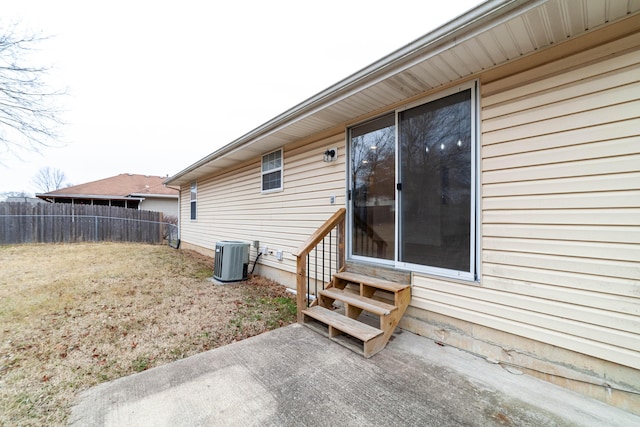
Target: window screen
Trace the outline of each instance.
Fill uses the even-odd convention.
[[[191,185],[190,190],[190,219],[195,221],[196,217],[197,194],[197,185],[194,181]]]
[[[281,190],[283,188],[282,183],[282,149],[267,154],[262,157],[262,167],[261,171],[262,181],[262,191],[265,192]]]

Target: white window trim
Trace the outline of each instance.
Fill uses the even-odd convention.
[[[260,186],[262,194],[266,194],[283,191],[284,187],[284,154],[283,147],[266,153],[261,156],[260,169]],[[280,171],[280,187],[266,190],[263,189],[263,178],[265,174],[276,172],[276,171]],[[280,157],[281,161],[280,163],[280,167],[271,169],[266,171],[263,170],[263,166],[265,157],[279,151],[280,153]]]
[[[190,199],[189,206],[189,217],[191,221],[197,221],[197,204],[198,206],[197,200],[197,196],[198,190],[197,181],[190,182],[189,191],[190,196],[189,201]],[[195,202],[194,218],[193,216],[192,218],[192,207]],[[195,199],[191,199],[194,193],[192,190],[195,186]]]

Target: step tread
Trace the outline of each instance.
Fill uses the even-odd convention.
[[[398,292],[410,287],[410,285],[393,282],[352,272],[340,272],[334,274],[334,278],[335,277],[351,282],[355,283],[359,283],[371,286],[388,291],[393,292]]]
[[[301,311],[306,315],[333,327],[334,328],[342,332],[352,336],[364,342],[366,342],[384,333],[383,331],[350,318],[320,306],[314,306]]]
[[[380,316],[384,316],[389,314],[397,308],[393,305],[369,298],[364,297],[356,294],[350,293],[334,287],[335,288],[330,288],[320,291],[321,295],[337,300],[362,309],[369,312]]]

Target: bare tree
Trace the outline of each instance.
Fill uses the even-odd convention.
[[[58,140],[58,129],[62,123],[60,119],[61,110],[56,107],[56,100],[65,92],[51,91],[45,79],[50,69],[42,67],[34,67],[27,65],[27,56],[41,42],[47,38],[36,34],[25,34],[18,32],[15,24],[5,27],[0,22],[0,152],[10,153],[17,156],[19,150],[37,151],[44,146],[49,146]]]
[[[69,185],[64,183],[66,179],[65,173],[60,170],[48,167],[40,169],[35,177],[34,176],[33,182],[43,193],[47,193],[61,188]]]
[[[6,200],[10,198],[29,198],[33,196],[33,195],[24,191],[10,191],[8,192],[0,193],[0,201],[2,201]]]

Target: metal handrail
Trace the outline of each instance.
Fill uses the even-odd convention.
[[[345,261],[345,228],[346,208],[340,208],[307,239],[299,248],[296,254],[294,254],[297,258],[297,270],[296,268],[297,280],[296,286],[297,296],[296,300],[297,306],[297,319],[300,324],[303,320],[302,310],[306,308],[309,299],[310,271],[310,253],[315,250],[315,282],[317,287],[317,277],[318,271],[317,262],[319,249],[321,252],[321,261],[324,275],[324,265],[326,257],[325,244],[325,239],[328,235],[330,240],[329,247],[329,265],[333,264],[331,247],[333,246],[332,237],[333,230],[337,231],[336,250],[336,268],[338,272],[343,269]],[[318,249],[321,242],[323,247]]]

